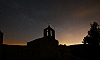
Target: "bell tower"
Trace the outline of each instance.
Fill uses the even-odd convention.
[[[54,38],[55,40],[55,32],[50,26],[49,24],[48,27],[44,29],[44,37],[45,37],[49,36]]]

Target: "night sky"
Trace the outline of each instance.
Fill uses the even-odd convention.
[[[87,33],[90,28],[90,23],[97,22],[100,26],[100,0],[0,0],[0,30],[4,33],[3,42],[4,44],[15,45],[26,45],[27,43],[28,42],[33,40],[39,38],[43,37],[43,29],[45,29],[50,24],[51,27],[55,30],[56,38],[59,42],[59,44],[64,44],[68,45],[73,44],[82,44],[83,37],[84,38],[87,34]]]

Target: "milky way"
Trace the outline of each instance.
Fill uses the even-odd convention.
[[[90,28],[90,23],[97,22],[99,25],[100,23],[100,0],[0,0],[0,29],[4,34],[4,44],[27,44],[27,42],[35,39],[43,37],[43,29],[45,29],[49,24],[49,22],[51,26],[56,32],[56,38],[59,42],[59,44],[64,44],[68,45],[73,44],[82,44],[83,37],[84,38],[87,34],[87,33]]]

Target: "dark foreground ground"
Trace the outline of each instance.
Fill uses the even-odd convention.
[[[17,46],[3,45],[2,48],[2,55],[1,53],[2,57],[2,60],[92,60],[90,59],[94,60],[92,59],[97,60],[98,60],[100,55],[100,46],[96,46],[84,45],[79,45],[65,46],[59,46],[58,48],[58,52],[57,50],[54,54],[50,55],[46,55],[48,56],[45,55],[44,57],[42,56],[46,53],[45,52],[42,54],[39,53],[42,53],[38,50],[34,50],[34,49],[35,48],[31,49],[26,46]],[[50,52],[49,54],[51,54]]]

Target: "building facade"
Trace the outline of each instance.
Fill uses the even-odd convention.
[[[58,50],[58,46],[59,42],[55,39],[55,32],[49,25],[48,27],[44,29],[44,37],[37,39],[36,39],[32,41],[27,43],[27,46],[33,49],[35,48],[36,52],[37,50],[39,55],[41,57],[51,57],[56,54]]]

